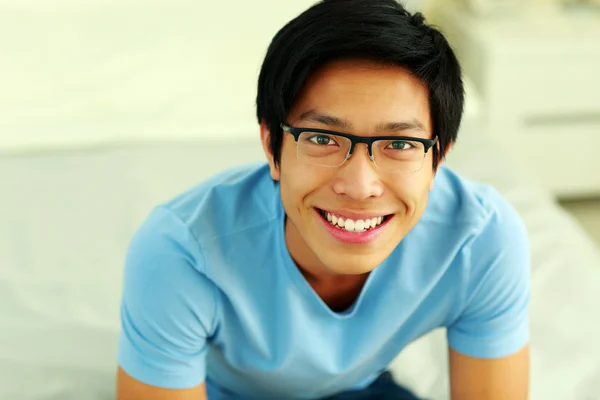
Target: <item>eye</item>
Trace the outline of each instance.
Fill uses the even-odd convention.
[[[388,149],[397,150],[408,150],[415,147],[411,142],[396,140],[398,141],[393,141],[389,143],[387,147]]]
[[[308,140],[315,144],[323,146],[330,145],[335,145],[336,143],[334,139],[330,136],[322,134],[314,134],[308,138]]]

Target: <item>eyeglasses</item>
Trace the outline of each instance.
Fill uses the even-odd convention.
[[[296,142],[298,159],[311,165],[327,167],[339,167],[352,156],[356,144],[363,143],[367,145],[369,157],[380,170],[391,171],[418,172],[422,167],[428,150],[437,143],[438,137],[428,139],[400,136],[380,136],[366,137],[313,128],[294,128],[282,123],[280,128],[294,136]]]

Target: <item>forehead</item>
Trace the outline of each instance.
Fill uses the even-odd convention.
[[[384,84],[393,86],[389,89],[407,89],[411,86],[418,86],[422,89],[426,90],[426,86],[415,76],[402,66],[381,63],[365,59],[342,59],[325,64],[318,68],[312,73],[307,81],[306,88],[310,89],[320,85],[323,89],[327,87],[348,86],[361,86],[366,83],[378,85]]]
[[[388,121],[408,120],[417,119],[425,126],[430,127],[428,90],[424,83],[408,71],[398,66],[383,65],[367,60],[339,60],[325,65],[318,69],[310,76],[289,115],[291,121],[311,109],[349,121],[358,129],[364,130]]]

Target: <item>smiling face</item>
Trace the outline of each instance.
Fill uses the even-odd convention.
[[[425,210],[429,191],[433,185],[432,151],[428,151],[421,169],[416,172],[397,172],[380,170],[371,160],[365,144],[357,144],[350,159],[337,168],[311,165],[298,158],[296,143],[292,134],[284,132],[280,165],[275,167],[269,148],[269,133],[264,122],[261,126],[261,137],[270,165],[272,178],[280,181],[282,202],[287,216],[285,233],[287,246],[292,257],[301,269],[316,277],[363,274],[371,271],[386,259],[405,236],[416,224]],[[362,136],[396,135],[432,139],[432,132],[427,89],[422,82],[402,68],[378,65],[367,61],[354,61],[344,60],[330,63],[316,71],[307,82],[285,122],[295,128],[318,128]],[[322,138],[316,140],[320,144],[328,144]]]

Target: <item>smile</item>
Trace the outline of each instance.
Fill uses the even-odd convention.
[[[345,244],[356,245],[365,245],[373,242],[383,233],[389,222],[393,218],[394,214],[377,216],[371,215],[359,217],[353,214],[353,219],[346,215],[343,215],[316,208],[315,209],[316,213],[321,221],[327,232],[338,241]]]
[[[353,219],[321,209],[318,210],[321,216],[332,226],[350,232],[362,233],[375,229],[387,221],[392,215],[384,215],[376,217],[357,219]]]

